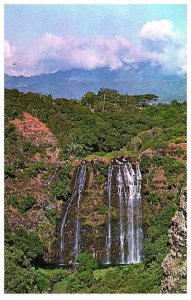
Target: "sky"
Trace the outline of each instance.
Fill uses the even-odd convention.
[[[148,63],[153,67],[160,65],[164,73],[169,74],[186,75],[186,5],[182,4],[160,4],[136,5],[132,4],[120,5],[115,4],[99,5],[62,5],[45,4],[30,5],[6,4],[4,7],[4,57],[5,73],[18,76],[20,75],[29,76],[38,75],[44,73],[51,73],[61,70],[65,70],[75,68],[94,69],[100,67],[107,67],[111,69],[128,68],[130,65],[137,68],[140,63],[144,62]]]

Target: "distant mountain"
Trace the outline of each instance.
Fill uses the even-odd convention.
[[[164,75],[159,66],[153,67],[145,63],[139,63],[141,64],[128,65],[124,68],[115,70],[111,70],[108,68],[99,68],[91,70],[79,69],[73,69],[65,71],[58,71],[55,73],[28,77],[22,76],[10,76],[5,74],[5,88],[16,88],[20,91],[26,92],[31,91],[46,94],[51,94],[55,98],[70,98],[79,99],[88,91],[96,92],[101,88],[110,88],[115,89],[122,93],[135,94],[153,93],[159,96],[159,102],[167,102],[176,98],[179,102],[186,100],[186,78],[172,75]]]

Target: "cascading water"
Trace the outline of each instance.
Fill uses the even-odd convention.
[[[111,221],[111,197],[112,181],[113,167],[110,163],[108,171],[107,195],[108,201],[108,221],[107,228],[106,245],[106,264],[110,264],[111,262],[111,244],[112,240]]]
[[[65,214],[61,223],[61,240],[60,245],[61,259],[61,263],[65,262],[64,261],[64,253],[65,245],[64,241],[65,235],[65,227],[67,218],[69,211],[69,209],[73,201],[76,197],[77,195],[77,209],[76,228],[75,238],[74,253],[74,261],[76,261],[78,254],[79,256],[80,248],[80,213],[79,215],[80,209],[80,203],[85,184],[87,167],[85,162],[83,162],[78,168],[77,170],[75,182],[72,194],[67,207],[66,210]]]
[[[136,194],[135,177],[135,173],[130,163],[129,163],[124,166],[124,169],[127,175],[128,180],[127,182],[127,186],[129,191],[128,206],[128,230],[127,234],[128,246],[128,254],[127,261],[128,263],[132,263],[136,262],[136,257],[135,259],[136,252],[135,233],[135,225],[136,227],[135,220],[135,204]]]
[[[121,166],[118,167],[117,180],[117,190],[119,202],[119,229],[120,247],[120,264],[124,264],[125,262],[125,253],[124,246],[125,236],[124,211],[124,184],[122,176],[121,167]]]
[[[142,242],[143,238],[142,225],[142,220],[141,203],[141,186],[142,178],[139,166],[138,164],[136,167],[136,179],[137,183],[136,196],[137,214],[136,213],[137,220],[137,224],[136,235],[137,233],[136,240],[136,247],[137,251],[136,262],[141,262],[142,260]]]
[[[79,179],[78,178],[80,171],[80,167],[78,167],[76,175],[75,184],[73,190],[73,192],[69,201],[68,205],[66,209],[66,211],[61,223],[61,232],[60,230],[61,238],[60,247],[61,255],[61,257],[64,251],[64,245],[65,247],[64,238],[64,229],[67,217],[69,210],[70,207],[77,193],[77,186],[78,186],[77,184]]]
[[[107,225],[106,252],[106,264],[112,264],[111,244],[112,240],[111,227],[111,203],[112,199],[111,194],[111,180],[112,172],[116,171],[116,181],[118,201],[119,213],[119,227],[118,231],[119,249],[119,257],[118,261],[120,264],[131,263],[136,263],[141,262],[142,258],[142,242],[143,238],[142,227],[141,196],[141,184],[142,178],[139,166],[137,164],[135,172],[130,162],[122,161],[115,160],[114,166],[110,165],[108,173],[108,183],[107,187],[108,191],[107,193],[108,201],[109,221]]]
[[[74,254],[74,261],[76,262],[78,256],[80,252],[80,204],[82,196],[82,193],[84,189],[86,178],[86,173],[87,167],[85,161],[82,165],[80,174],[79,178],[78,187],[78,193],[77,206],[77,210],[76,227],[75,239]]]

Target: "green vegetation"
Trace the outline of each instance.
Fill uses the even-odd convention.
[[[61,199],[66,200],[71,192],[69,184],[69,180],[71,170],[71,166],[70,162],[65,162],[62,166],[62,167],[57,173],[57,181],[51,186],[52,188],[52,195],[54,199]]]
[[[36,200],[34,199],[35,198],[34,197],[30,196],[31,195],[25,197],[19,201],[18,206],[19,211],[23,213],[24,212],[30,209],[36,202]]]
[[[11,229],[8,223],[6,218],[5,221],[5,293],[33,293],[38,291],[35,279],[35,266],[42,261],[42,255],[45,249],[41,241],[31,233],[22,228]]]
[[[103,163],[101,163],[94,161],[93,168],[94,173],[96,177],[96,181],[98,185],[105,183],[107,175],[107,165],[106,165]]]
[[[56,286],[55,285],[54,292],[56,292],[58,288],[59,287],[59,292],[66,293],[88,293],[89,290],[93,285],[96,281],[96,280],[93,274],[93,271],[98,268],[98,264],[97,262],[90,254],[86,253],[82,253],[78,256],[77,260],[77,264],[78,263],[76,272],[68,276],[62,283],[61,285],[59,282],[58,287]]]
[[[37,286],[40,293],[47,293],[51,285],[51,281],[53,283],[58,281],[62,279],[66,276],[68,275],[68,271],[60,268],[58,269],[49,269],[38,268],[35,272],[35,281]]]
[[[163,274],[161,264],[169,249],[168,240],[168,231],[172,217],[177,209],[180,189],[186,184],[186,174],[185,153],[180,143],[186,143],[186,103],[180,103],[173,101],[169,104],[154,104],[158,96],[149,94],[132,96],[109,89],[100,89],[97,93],[87,92],[80,101],[63,99],[57,99],[53,101],[51,96],[29,93],[25,94],[15,90],[5,90],[5,212],[6,216],[5,235],[5,293],[47,293],[51,286],[53,293],[160,293],[160,282]],[[144,260],[141,264],[112,267],[103,270],[93,257],[87,253],[79,254],[77,270],[49,269],[44,269],[43,264],[48,261],[56,238],[57,222],[63,214],[63,205],[71,194],[73,174],[77,164],[83,159],[94,160],[91,169],[97,185],[100,189],[105,189],[109,161],[116,157],[123,156],[135,159],[140,158],[140,166],[143,177],[143,220],[144,242]],[[23,112],[27,112],[36,117],[47,126],[54,135],[56,140],[56,145],[43,144],[35,145],[33,141],[20,135],[11,122],[17,118],[23,120]],[[103,220],[108,212],[105,202],[98,201],[101,194],[92,195],[92,203],[88,206],[89,212],[86,217],[86,225],[99,224],[99,220],[90,219],[92,208]],[[53,153],[58,147],[61,151],[55,162],[47,162],[47,151]],[[168,153],[168,146],[173,143],[177,147],[173,153]],[[98,204],[92,205],[93,201]]]
[[[108,215],[108,206],[104,205],[100,205],[102,204],[95,206],[95,212],[96,210],[99,214],[104,215]]]
[[[77,270],[78,272],[91,271],[95,270],[98,266],[98,264],[96,260],[92,257],[93,256],[87,253],[82,253],[78,256],[77,260],[78,266],[77,265]]]
[[[58,218],[57,215],[57,211],[54,209],[50,209],[45,211],[45,216],[47,217],[51,224],[56,225],[57,219]]]
[[[14,90],[5,90],[5,113],[8,120],[22,116],[22,112],[26,111],[37,117],[46,124],[55,135],[62,150],[63,156],[69,158],[76,157],[84,157],[95,152],[102,152],[106,153],[114,151],[118,151],[124,148],[129,151],[135,150],[137,151],[146,149],[150,147],[154,149],[163,149],[171,142],[181,142],[185,141],[186,123],[186,103],[181,104],[175,101],[170,105],[166,104],[148,105],[158,98],[154,95],[129,96],[121,94],[114,90],[106,89],[102,89],[96,94],[88,92],[79,102],[74,100],[58,99],[53,102],[50,96],[46,96],[30,93],[24,94]],[[16,137],[12,136],[12,139]]]
[[[15,174],[16,170],[15,171],[15,166],[13,166],[9,164],[10,165],[5,164],[4,171],[5,179],[10,178],[15,178]]]
[[[43,173],[43,172],[45,169],[44,164],[41,162],[35,162],[33,165],[32,163],[28,169],[28,172],[30,177],[35,177],[39,174]]]
[[[27,211],[32,208],[35,203],[36,205],[36,201],[34,197],[30,195],[24,197],[20,199],[19,200],[16,196],[12,196],[8,199],[7,203],[13,207],[18,209],[21,213],[23,213]]]

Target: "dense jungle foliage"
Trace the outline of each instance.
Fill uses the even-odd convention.
[[[148,94],[132,96],[120,94],[117,90],[102,89],[96,94],[89,92],[84,95],[80,101],[64,99],[53,100],[51,96],[31,93],[25,94],[15,90],[5,90],[5,164],[4,168],[5,176],[5,293],[45,293],[49,292],[58,293],[160,293],[160,282],[163,274],[161,266],[163,260],[169,249],[167,233],[173,216],[179,203],[179,195],[182,187],[186,185],[186,159],[181,144],[186,142],[186,102],[180,103],[175,100],[168,104],[157,103],[157,96]],[[140,264],[103,268],[89,253],[82,253],[78,258],[78,265],[76,270],[67,270],[60,268],[51,269],[45,266],[49,260],[45,258],[56,238],[55,233],[57,223],[61,215],[62,207],[71,193],[71,184],[73,162],[98,157],[111,159],[119,156],[134,157],[139,157],[141,170],[143,177],[143,218],[144,240],[144,261]],[[23,120],[23,111],[36,117],[47,126],[56,138],[56,144],[52,145],[39,144],[37,145],[17,132],[12,122],[15,118]],[[154,180],[159,168],[164,172],[166,191],[158,191]],[[39,191],[43,196],[44,206],[39,208],[42,214],[38,216],[38,200],[33,187],[39,182],[44,182]],[[60,149],[59,156],[56,163],[48,163],[46,159],[47,148],[54,153],[56,147]],[[103,183],[107,174],[105,168],[98,164],[95,171],[99,184]],[[177,145],[173,153],[168,153],[168,147],[172,144]],[[41,157],[37,160],[33,159],[36,153]],[[146,152],[148,150],[153,151],[151,155]],[[102,214],[106,213],[101,206]],[[35,223],[37,217],[39,221]]]

